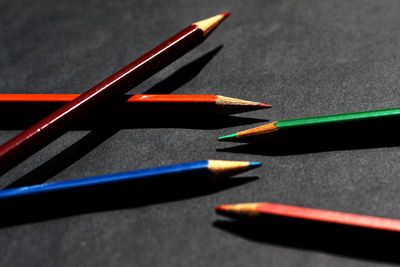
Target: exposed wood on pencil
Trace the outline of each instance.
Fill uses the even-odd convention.
[[[72,101],[68,103],[7,142],[0,147],[0,169],[6,170],[22,159],[32,154],[35,150],[44,145],[53,139],[69,126],[84,115],[102,106],[113,97],[119,96],[136,86],[186,53],[205,40],[205,36],[211,32],[228,14],[221,14],[218,19],[211,18],[199,24],[192,24],[158,46],[96,85]]]
[[[193,24],[203,31],[205,37],[211,33],[211,31],[215,29],[226,17],[230,15],[230,12],[225,12],[227,13],[220,14],[210,18],[194,23]]]
[[[240,173],[246,170],[252,169],[261,166],[261,163],[257,162],[239,161],[232,161],[212,160],[208,160],[209,164],[208,166],[211,172],[213,172],[216,177],[221,177],[232,176],[236,174]]]
[[[240,216],[249,217],[259,217],[264,215],[272,215],[306,220],[337,224],[359,227],[383,230],[400,232],[400,220],[362,215],[333,211],[301,207],[278,204],[270,203],[242,203],[244,204],[221,205],[216,208],[217,213],[231,217],[240,218]]]
[[[251,106],[263,108],[269,108],[272,106],[258,102],[249,101],[245,100],[217,95],[215,103],[218,105],[227,106]]]
[[[239,138],[246,137],[263,134],[273,132],[278,130],[278,128],[275,124],[277,123],[275,122],[273,122],[268,124],[257,127],[247,130],[239,132],[234,134],[223,136],[218,138],[218,140],[226,140],[234,138]]]

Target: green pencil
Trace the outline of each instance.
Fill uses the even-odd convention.
[[[325,125],[348,122],[352,122],[375,119],[396,117],[400,117],[400,108],[393,108],[391,109],[377,110],[333,115],[314,117],[294,119],[288,120],[277,121],[243,131],[228,135],[224,136],[218,138],[218,140],[230,140],[239,138],[255,136],[268,133],[275,132],[282,129],[290,129],[311,126],[318,126]]]

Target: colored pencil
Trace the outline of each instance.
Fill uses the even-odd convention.
[[[276,121],[257,127],[242,131],[232,134],[220,137],[217,139],[223,141],[242,138],[247,137],[251,137],[283,130],[314,126],[335,125],[342,123],[355,122],[359,122],[366,121],[374,119],[382,119],[387,118],[400,117],[400,108],[389,109],[368,111],[324,116],[304,118]]]
[[[116,113],[115,116],[121,115],[127,112],[136,112],[140,110],[142,114],[159,114],[162,110],[162,115],[181,113],[184,109],[186,115],[195,114],[231,114],[261,109],[271,108],[271,106],[263,103],[244,100],[217,95],[142,95],[139,94],[131,96],[126,95],[123,100],[110,108],[106,109],[106,113]],[[0,112],[6,112],[10,114],[17,114],[22,113],[31,116],[39,112],[50,112],[72,101],[81,95],[77,94],[0,94]]]
[[[67,190],[106,184],[114,184],[120,182],[161,177],[170,177],[174,175],[184,175],[186,180],[191,178],[191,176],[201,174],[200,178],[215,181],[225,177],[231,176],[260,166],[262,164],[258,162],[238,161],[208,160],[200,161],[180,164],[132,171],[105,175],[83,178],[43,184],[0,190],[0,199],[25,196],[64,190]]]
[[[242,203],[244,204],[221,205],[216,208],[216,212],[219,214],[234,218],[249,217],[261,217],[270,215],[275,216],[286,217],[310,221],[314,221],[335,224],[382,230],[400,232],[400,220],[394,219],[361,215],[341,212],[317,209],[270,203]]]
[[[68,103],[7,142],[0,147],[0,168],[7,168],[17,162],[19,159],[27,156],[35,150],[38,146],[43,145],[80,117],[100,106],[111,98],[116,96],[121,95],[142,82],[205,40],[209,33],[227,17],[230,13],[224,13],[192,24],[169,39],[101,82],[90,89],[71,102]]]

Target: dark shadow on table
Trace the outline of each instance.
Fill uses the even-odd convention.
[[[95,129],[63,151],[56,155],[33,170],[18,179],[14,182],[7,186],[7,188],[39,184],[45,182],[83,157],[102,143],[113,136],[121,129],[118,120],[106,124],[106,127]],[[142,120],[142,123],[134,123],[131,128],[155,128],[153,127],[161,128],[163,127],[170,128],[203,129],[216,129],[225,127],[229,127],[263,121],[256,119],[246,118],[227,116],[228,117],[206,118],[208,117],[198,118],[195,120],[189,119],[169,118],[150,120]]]
[[[75,130],[79,131],[84,130],[94,130],[110,128],[117,129],[161,128],[203,129],[219,129],[249,124],[266,122],[266,120],[225,115],[206,115],[192,114],[188,111],[182,112],[182,109],[179,114],[168,115],[166,112],[160,111],[160,115],[126,113],[122,116],[115,116],[109,115],[98,117],[89,116],[81,121],[76,123],[70,127],[70,130]],[[27,128],[33,124],[36,120],[25,120],[5,121],[0,118],[0,130],[22,130]]]
[[[45,182],[83,157],[99,145],[118,132],[120,129],[111,128],[106,129],[97,129],[93,130],[85,136],[55,156],[34,169],[7,186],[6,188],[18,187],[31,185],[44,183]]]
[[[379,148],[400,146],[400,118],[388,118],[382,119],[367,120],[360,122],[352,122],[299,128],[295,129],[281,130],[274,132],[253,137],[244,138],[235,140],[238,142],[247,143],[238,146],[219,149],[216,151],[226,152],[252,154],[274,156],[281,156],[334,151]]]
[[[212,59],[223,47],[223,45],[220,45],[202,56],[191,62],[182,67],[173,73],[168,77],[155,85],[142,94],[169,94],[182,86],[197,76],[201,71]]]
[[[235,220],[231,221],[219,220],[214,223],[215,227],[254,242],[272,245],[276,245],[301,249],[324,252],[354,258],[370,261],[374,261],[392,263],[400,263],[400,258],[398,246],[398,241],[400,237],[400,233],[338,225],[327,223],[315,222],[276,216],[266,216],[261,220],[237,221]]]
[[[3,227],[53,219],[94,212],[134,208],[159,203],[163,203],[202,196],[211,194],[252,181],[257,177],[245,177],[231,178],[218,182],[203,181],[205,177],[190,175],[181,176],[173,175],[175,176],[153,178],[140,181],[131,181],[95,186],[84,188],[28,196],[11,199],[6,199],[0,200],[0,208],[2,212],[0,223],[0,228]]]

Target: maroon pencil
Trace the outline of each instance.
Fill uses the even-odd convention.
[[[81,116],[101,105],[112,97],[124,93],[145,80],[190,50],[203,41],[212,30],[225,18],[230,14],[228,12],[192,24],[169,39],[101,82],[93,87],[71,102],[63,106],[26,130],[4,144],[0,148],[0,169],[2,170],[8,167],[24,157],[29,155],[38,147],[56,135]]]

